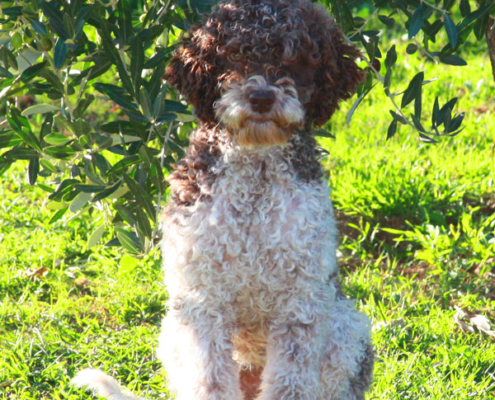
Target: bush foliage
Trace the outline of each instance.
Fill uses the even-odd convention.
[[[53,214],[51,223],[85,213],[98,214],[100,221],[88,240],[88,248],[100,242],[105,233],[110,234],[107,246],[120,245],[133,254],[144,254],[156,245],[158,238],[158,218],[161,206],[166,200],[167,189],[164,177],[183,153],[195,116],[162,79],[166,64],[182,33],[213,5],[213,0],[95,1],[27,0],[1,2],[0,69],[0,106],[5,117],[0,120],[0,174],[5,173],[14,162],[26,160],[29,184],[36,184],[46,191]],[[383,0],[365,1],[324,0],[351,41],[359,45],[363,52],[362,66],[369,71],[366,82],[359,88],[357,100],[347,116],[349,121],[363,99],[373,88],[382,87],[390,100],[392,118],[386,137],[392,137],[401,123],[413,127],[424,141],[435,142],[434,137],[460,133],[463,116],[453,112],[457,99],[450,99],[443,104],[437,99],[432,106],[430,129],[424,127],[422,91],[428,71],[418,73],[408,84],[393,81],[393,68],[405,57],[393,47],[381,49],[381,36],[407,34],[410,41],[407,52],[434,62],[461,66],[467,62],[455,54],[473,33],[476,39],[481,40],[487,27],[489,15],[495,8],[491,0],[476,3],[468,0]]]

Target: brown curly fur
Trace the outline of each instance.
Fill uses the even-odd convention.
[[[322,178],[321,169],[316,157],[316,142],[311,136],[311,127],[323,125],[338,108],[339,101],[350,97],[363,78],[363,74],[354,61],[359,55],[357,49],[345,43],[341,32],[322,7],[313,4],[306,0],[235,0],[222,3],[204,18],[203,23],[192,27],[186,34],[182,45],[172,58],[167,68],[165,77],[169,84],[177,88],[193,106],[201,127],[191,135],[189,148],[186,155],[170,178],[174,201],[183,205],[191,205],[199,199],[208,199],[208,190],[215,177],[211,169],[220,155],[217,130],[218,122],[215,118],[214,102],[219,99],[222,89],[228,84],[255,75],[261,75],[272,80],[287,76],[295,81],[300,100],[305,109],[305,128],[298,130],[299,139],[291,140],[293,151],[292,163],[297,175],[305,181]]]

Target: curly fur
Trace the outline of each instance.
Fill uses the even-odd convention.
[[[338,102],[351,96],[364,75],[355,62],[357,50],[343,42],[341,33],[324,9],[305,0],[231,0],[220,4],[198,25],[191,28],[167,67],[166,78],[194,107],[200,126],[192,134],[186,155],[169,178],[173,198],[164,213],[162,250],[166,284],[169,292],[168,312],[163,322],[158,352],[166,370],[170,388],[180,400],[362,400],[372,378],[373,355],[368,319],[344,296],[340,287],[336,257],[337,231],[327,182],[323,180],[311,127],[325,123],[338,107]],[[253,93],[270,93],[272,103],[260,109],[253,105]]]

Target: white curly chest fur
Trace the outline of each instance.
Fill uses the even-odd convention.
[[[294,174],[281,147],[251,151],[237,147],[228,149],[215,171],[218,176],[210,191],[211,201],[199,202],[184,215],[176,214],[171,210],[173,217],[165,219],[165,224],[172,219],[174,223],[164,227],[163,251],[166,281],[171,297],[178,295],[196,296],[206,289],[209,296],[221,296],[224,302],[240,301],[239,297],[256,300],[257,313],[265,311],[272,316],[280,309],[279,298],[281,292],[302,291],[305,281],[311,281],[310,292],[314,295],[314,281],[324,282],[336,269],[335,253],[336,243],[336,230],[328,189],[324,181],[301,183]],[[210,293],[210,287],[217,287],[216,293]]]
[[[330,395],[337,399],[352,399],[346,394],[349,389],[348,379],[358,368],[369,335],[365,316],[356,312],[351,302],[339,297],[334,283],[337,273],[335,250],[337,233],[326,181],[301,182],[290,165],[289,152],[278,146],[262,150],[228,145],[214,170],[216,178],[209,192],[209,200],[187,208],[172,206],[165,212],[163,251],[166,284],[170,295],[169,310],[163,324],[158,355],[163,361],[169,375],[170,384],[175,385],[180,399],[213,399],[211,392],[217,384],[228,390],[217,399],[242,399],[237,385],[239,368],[264,368],[261,399],[327,399]],[[300,374],[304,387],[291,386],[292,395],[288,397],[281,393],[271,393],[270,379],[281,380],[281,374]],[[203,380],[194,374],[215,377],[209,390],[207,381],[196,387],[189,383]],[[304,373],[300,372],[300,362],[309,364]],[[211,367],[222,371],[217,374],[207,369]],[[335,351],[336,344],[347,352]]]

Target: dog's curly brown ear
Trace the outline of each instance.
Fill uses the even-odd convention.
[[[171,86],[176,88],[179,92],[185,96],[187,100],[195,109],[195,114],[202,122],[209,123],[213,122],[214,114],[213,107],[213,103],[218,97],[217,73],[218,69],[215,64],[215,53],[216,41],[214,32],[210,32],[202,25],[195,25],[185,35],[182,45],[174,54],[167,67],[164,77]]]
[[[361,55],[355,46],[345,43],[342,34],[340,30],[330,18],[325,21],[325,28],[324,39],[320,44],[321,63],[316,74],[316,88],[313,98],[312,113],[311,117],[315,126],[320,126],[330,119],[333,114],[339,107],[339,101],[348,99],[354,94],[357,87],[365,78],[365,74],[363,70],[358,67],[355,60]]]

